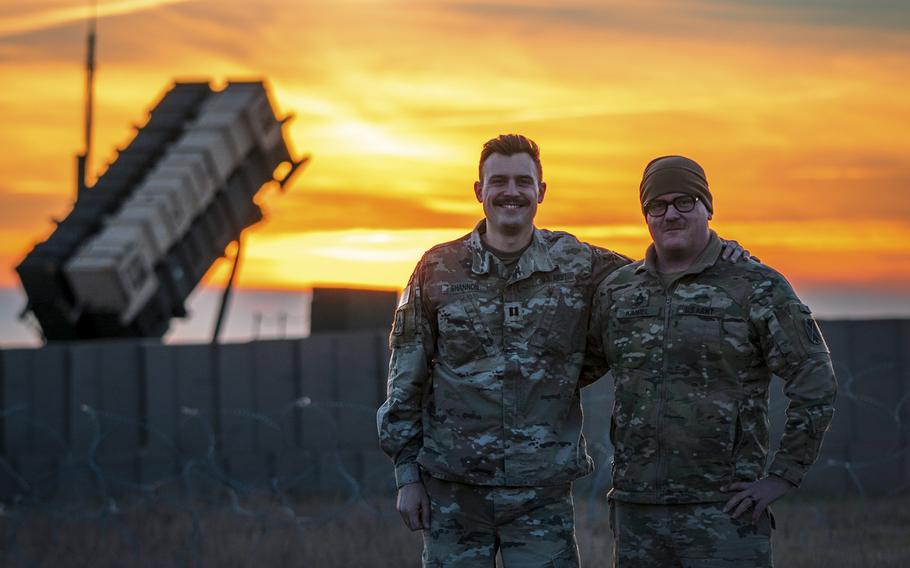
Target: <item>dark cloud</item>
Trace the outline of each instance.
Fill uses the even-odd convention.
[[[675,28],[679,33],[684,31],[684,25],[699,19],[730,22],[757,22],[797,24],[815,27],[838,26],[881,28],[905,32],[910,24],[910,5],[904,0],[872,0],[861,2],[854,0],[730,0],[674,1],[661,3],[627,3],[567,2],[548,4],[528,2],[448,2],[445,7],[454,12],[477,15],[486,18],[507,18],[509,22],[535,23],[544,26],[569,26],[585,28],[606,28],[660,31]]]
[[[278,6],[266,4],[251,10],[247,4],[233,3],[188,2],[181,4],[165,5],[130,13],[106,16],[99,19],[97,47],[99,60],[106,65],[153,63],[160,64],[163,55],[171,53],[187,56],[194,54],[214,54],[237,61],[244,61],[250,53],[250,47],[259,33],[273,21]],[[85,51],[86,23],[69,21],[39,29],[9,34],[0,38],[0,62],[67,62],[83,59]],[[174,64],[180,64],[180,59],[174,59]]]
[[[784,23],[815,27],[855,27],[878,28],[906,33],[910,25],[910,5],[904,0],[709,0],[700,10],[707,16],[722,20],[740,20],[747,18],[753,22]]]
[[[450,2],[444,5],[449,11],[481,17],[485,20],[504,18],[503,22],[553,26],[602,27],[620,26],[641,21],[633,17],[628,9],[630,5],[624,6],[612,6],[582,2],[574,3],[568,2],[549,4],[510,2],[468,3]]]
[[[27,63],[68,62],[77,61],[85,57],[84,44],[85,46],[86,26],[82,23],[71,23],[59,26],[0,37],[0,63],[6,64],[13,63]]]

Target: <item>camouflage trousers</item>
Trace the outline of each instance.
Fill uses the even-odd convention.
[[[542,487],[491,487],[461,484],[424,476],[424,483],[431,503],[430,530],[424,532],[423,566],[452,568],[475,567],[490,568],[498,551],[501,555],[504,568],[577,568],[579,564],[574,531],[574,510],[570,484]]]
[[[756,525],[751,525],[750,513],[734,519],[722,510],[723,503],[684,504],[678,505],[649,505],[611,501],[610,516],[614,547],[613,566],[621,568],[651,567],[768,568],[772,566],[771,545],[770,541],[772,521],[768,511]]]

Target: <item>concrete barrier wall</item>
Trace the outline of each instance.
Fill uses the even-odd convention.
[[[384,399],[388,356],[385,331],[370,332],[323,334],[308,338],[221,345],[170,345],[132,341],[94,342],[0,351],[0,500],[100,497],[173,489],[196,496],[227,491],[257,490],[351,495],[393,492],[391,464],[377,448],[374,412]],[[840,386],[836,415],[819,461],[804,483],[804,490],[873,495],[897,493],[910,487],[910,320],[821,322],[833,354]],[[609,462],[612,451],[608,438],[612,386],[608,377],[584,392],[586,436],[599,465],[596,474],[578,483],[580,495],[597,495],[609,487]],[[779,379],[772,389],[772,440],[780,436],[786,405]]]

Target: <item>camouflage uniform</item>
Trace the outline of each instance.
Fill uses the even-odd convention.
[[[707,248],[690,268],[674,278],[665,289],[657,270],[653,244],[645,259],[616,271],[600,285],[593,303],[588,363],[613,370],[615,393],[610,435],[614,446],[612,498],[621,510],[626,503],[662,505],[724,503],[731,495],[720,488],[734,481],[753,482],[769,472],[797,485],[816,459],[822,439],[832,417],[836,386],[828,349],[808,307],[801,303],[786,280],[771,268],[756,262],[720,263],[721,243],[713,231]],[[789,403],[785,430],[779,450],[767,470],[769,384],[773,372],[784,380]],[[706,526],[702,536],[710,541],[712,532]]]
[[[391,356],[387,399],[377,414],[380,444],[394,462],[397,486],[420,480],[420,468],[437,480],[490,488],[517,487],[568,486],[573,479],[591,472],[593,466],[581,434],[582,418],[579,387],[591,297],[596,286],[610,271],[629,262],[625,257],[581,243],[569,234],[535,229],[530,243],[510,275],[500,260],[482,246],[481,235],[486,225],[482,221],[470,235],[433,248],[422,257],[401,297],[390,337]],[[542,539],[531,531],[528,542]],[[431,530],[431,538],[441,538],[437,531]],[[442,499],[430,492],[431,501]]]
[[[575,544],[571,484],[564,484],[534,487],[497,487],[470,485],[441,480],[426,475],[425,484],[431,503],[429,536],[425,540],[423,563],[426,567],[453,568],[478,566],[489,567],[498,548],[505,566],[530,567],[577,568],[579,564],[577,548]]]
[[[772,524],[769,515],[765,515],[753,526],[750,515],[743,515],[735,519],[717,503],[662,505],[642,504],[612,501],[611,506],[611,527],[614,534],[613,565],[628,568],[640,567],[644,568],[676,566],[698,568],[758,568],[772,565],[770,539]]]

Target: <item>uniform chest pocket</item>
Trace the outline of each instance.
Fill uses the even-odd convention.
[[[581,295],[571,288],[554,286],[540,300],[532,300],[529,304],[532,314],[524,324],[530,333],[529,346],[546,350],[554,354],[567,355],[572,352],[574,347],[583,348],[578,342],[582,341],[586,323],[583,319],[588,315],[587,304]]]
[[[674,359],[691,367],[701,369],[711,367],[712,362],[721,358],[721,344],[723,332],[723,310],[719,308],[693,305],[682,305],[675,309],[672,338],[674,347]]]
[[[638,368],[653,354],[653,350],[658,349],[663,337],[663,327],[660,318],[660,308],[655,306],[635,307],[626,307],[618,306],[614,308],[609,337],[609,346],[615,366],[629,368]]]
[[[455,371],[469,364],[490,355],[492,343],[489,331],[480,319],[479,314],[472,300],[468,298],[464,298],[458,301],[441,306],[437,311],[438,341],[441,359]]]

